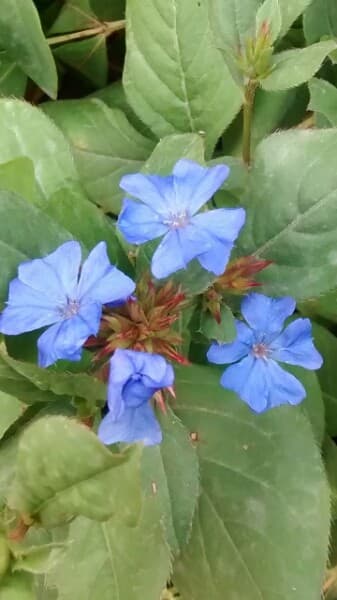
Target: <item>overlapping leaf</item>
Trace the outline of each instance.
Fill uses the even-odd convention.
[[[204,131],[207,151],[211,152],[219,136],[230,123],[241,105],[241,94],[231,78],[221,54],[212,44],[208,22],[206,1],[165,0],[142,2],[135,0],[127,0],[127,52],[123,80],[128,100],[134,111],[158,138],[174,133],[195,132]]]
[[[47,527],[62,523],[74,515],[83,515],[102,522],[113,515],[121,522],[136,523],[139,516],[141,501],[140,490],[140,449],[136,447],[119,454],[110,452],[87,427],[65,417],[57,416],[40,419],[28,427],[20,439],[17,459],[16,476],[10,493],[9,504],[22,513],[29,514]]]
[[[177,377],[177,402],[176,411],[189,431],[194,433],[200,460],[202,492],[190,542],[175,566],[174,579],[183,597],[201,600],[205,598],[234,600],[238,597],[260,600],[264,598],[276,598],[287,600],[295,594],[299,597],[315,600],[319,597],[327,553],[329,528],[329,494],[318,449],[310,426],[299,410],[292,407],[285,407],[257,417],[233,394],[222,389],[219,384],[219,370],[203,367],[180,368]]]
[[[335,208],[337,196],[337,144],[335,132],[331,130],[320,131],[295,131],[276,134],[263,141],[257,149],[254,166],[251,173],[251,183],[246,204],[247,212],[247,222],[242,236],[239,241],[239,253],[246,255],[250,254],[274,261],[272,265],[262,273],[261,279],[265,284],[265,290],[272,295],[291,295],[298,299],[315,296],[337,286],[337,257],[336,248],[337,214]]]
[[[55,104],[49,103],[44,106],[44,110],[57,124],[71,143],[76,164],[83,184],[90,198],[107,211],[118,212],[122,195],[119,185],[122,174],[139,171],[153,149],[154,143],[141,135],[132,127],[123,113],[119,109],[111,110],[100,100],[91,99],[78,101],[66,101]]]

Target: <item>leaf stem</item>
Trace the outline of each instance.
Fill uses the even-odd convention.
[[[108,22],[103,22],[98,26],[91,28],[86,29],[79,31],[71,32],[67,34],[62,35],[58,35],[51,37],[47,38],[48,45],[54,45],[64,43],[95,36],[103,33],[106,37],[110,35],[114,32],[121,30],[125,28],[125,20],[118,20],[120,21]]]
[[[256,89],[257,85],[254,80],[249,80],[245,88],[244,96],[243,113],[243,143],[242,154],[244,162],[249,166],[251,163],[251,137],[252,121],[254,102]]]

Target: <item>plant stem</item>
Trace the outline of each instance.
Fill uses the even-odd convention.
[[[257,85],[255,81],[249,80],[245,88],[243,110],[243,144],[242,153],[244,162],[249,166],[251,162],[251,135],[252,121],[254,102],[256,89]]]
[[[78,31],[62,35],[59,35],[47,38],[48,44],[53,45],[64,43],[95,36],[101,34],[108,36],[114,32],[121,30],[125,28],[125,20],[118,20],[120,21],[108,22],[102,22],[99,26]]]

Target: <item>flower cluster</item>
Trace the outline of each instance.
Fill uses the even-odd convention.
[[[161,443],[161,430],[154,411],[154,403],[165,410],[164,390],[173,393],[174,371],[167,358],[188,365],[188,361],[178,350],[182,340],[174,326],[187,302],[185,295],[172,281],[157,282],[187,267],[195,258],[203,268],[214,274],[214,282],[203,296],[204,303],[219,322],[220,306],[227,292],[243,293],[256,284],[251,277],[270,263],[250,257],[241,257],[226,267],[234,244],[245,221],[245,212],[243,208],[199,211],[206,204],[227,178],[230,169],[224,165],[206,168],[187,160],[179,160],[169,176],[138,174],[123,176],[120,187],[135,199],[125,198],[117,226],[128,242],[136,245],[159,239],[151,261],[152,279],[145,276],[137,283],[110,263],[105,242],[100,242],[82,263],[81,245],[76,241],[67,241],[49,255],[20,264],[17,277],[10,282],[8,301],[0,317],[0,333],[14,335],[44,328],[38,340],[38,362],[41,367],[48,367],[60,359],[71,361],[80,361],[83,347],[93,351],[93,364],[99,375],[107,379],[107,412],[98,428],[99,438],[106,444],[141,441],[146,445]],[[285,403],[298,404],[305,396],[305,390],[296,377],[279,366],[279,362],[317,370],[323,361],[312,343],[310,320],[297,318],[284,329],[284,321],[295,312],[295,301],[291,298],[270,298],[261,294],[251,293],[242,301],[241,312],[246,322],[236,320],[237,338],[230,344],[212,343],[206,355],[210,363],[231,364],[222,376],[220,385],[237,393],[254,411],[259,412]]]

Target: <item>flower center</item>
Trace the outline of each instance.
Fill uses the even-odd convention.
[[[173,213],[169,213],[168,217],[163,221],[164,224],[169,226],[170,229],[175,229],[182,228],[188,225],[189,221],[189,216],[186,210],[182,211]]]
[[[73,317],[73,316],[77,315],[80,309],[80,305],[79,301],[70,299],[68,299],[67,304],[61,308],[60,309],[61,314],[64,319],[68,319]]]
[[[270,350],[266,344],[262,343],[257,343],[252,346],[252,353],[255,358],[259,358],[266,359],[268,358],[270,354]]]

